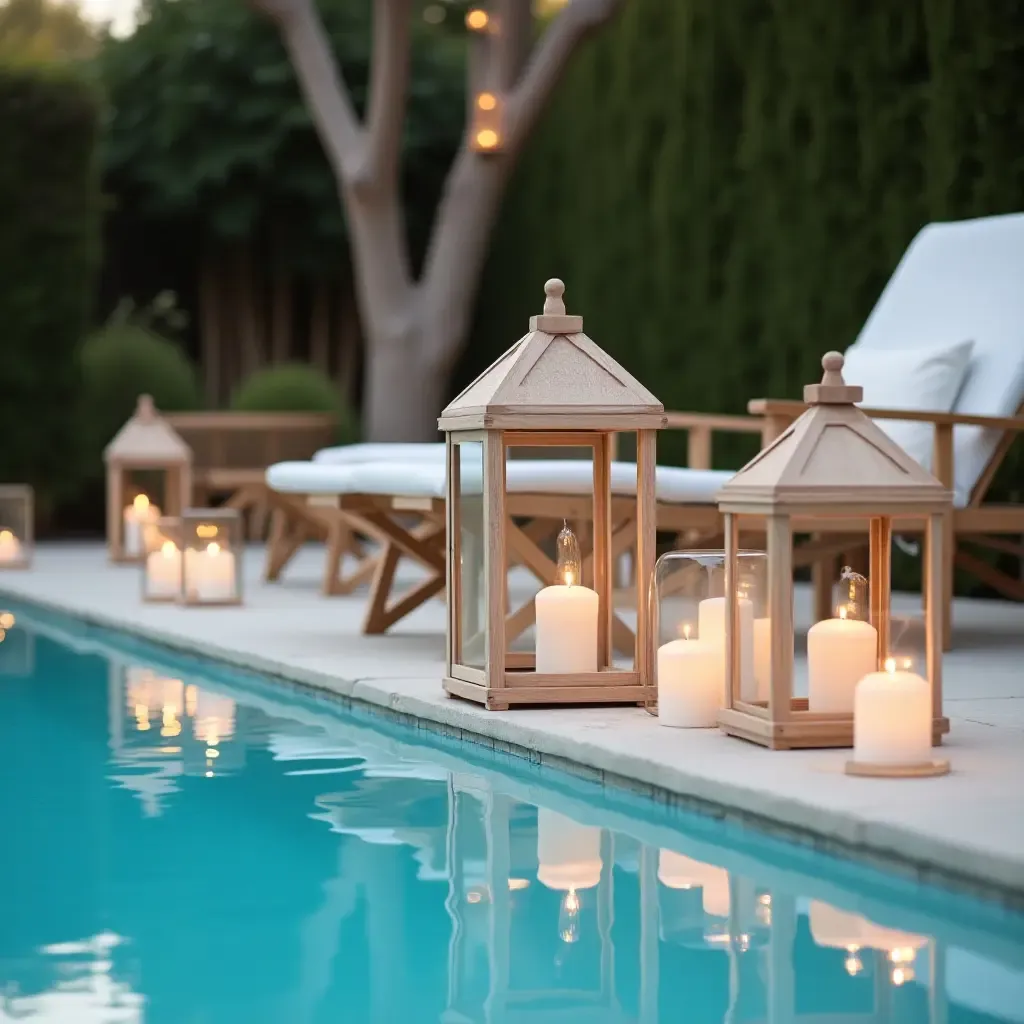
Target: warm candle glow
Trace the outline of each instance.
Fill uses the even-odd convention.
[[[150,501],[147,495],[143,494],[138,494],[133,500],[133,507],[137,514],[145,514],[148,510],[150,506]]]
[[[497,104],[497,100],[493,93],[485,92],[479,95],[477,99],[477,105],[480,110],[487,111],[491,111],[495,109]]]
[[[487,12],[478,8],[470,10],[466,16],[466,26],[472,31],[483,31],[489,24],[489,16]]]
[[[838,610],[838,618],[844,620],[847,618],[847,609],[845,606],[841,606]]]
[[[896,662],[894,658],[887,658],[884,663],[885,671],[891,675],[895,674],[896,668]]]
[[[483,129],[477,133],[476,140],[481,149],[489,150],[496,148],[498,141],[498,133],[491,129]]]
[[[13,534],[10,530],[4,529],[0,531],[0,544],[9,544],[13,539]]]
[[[164,541],[161,547],[161,552],[164,558],[174,558],[177,554],[177,549],[175,544],[171,541]]]
[[[211,542],[206,549],[207,553],[211,556],[216,556],[221,551],[220,545],[215,542]]]
[[[198,524],[196,528],[196,533],[198,537],[206,539],[218,536],[218,528],[216,525],[208,524]]]

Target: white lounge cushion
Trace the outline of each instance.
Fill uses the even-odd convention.
[[[412,497],[445,498],[445,465],[423,461],[411,463],[390,462],[337,465],[309,462],[285,462],[269,467],[266,475],[267,485],[278,492],[317,495],[367,494]],[[507,469],[507,486],[510,493],[588,494],[594,485],[592,463],[584,460],[510,460]],[[713,504],[718,491],[733,475],[729,471],[695,470],[673,467],[656,467],[656,490],[659,501],[683,504]],[[636,494],[636,464],[616,462],[612,466],[612,489],[617,495]],[[472,486],[469,466],[464,468],[466,484]]]
[[[340,465],[355,463],[386,461],[400,461],[411,462],[424,458],[436,459],[443,463],[445,458],[445,443],[357,443],[321,449],[313,455],[313,462]]]
[[[1000,416],[1015,415],[1024,397],[1024,213],[925,226],[913,240],[856,340],[856,346],[880,349],[943,348],[971,338],[974,342],[970,366],[953,411],[964,414]],[[999,442],[1000,433],[977,427],[956,427],[954,432],[955,496],[959,504],[965,503]]]
[[[973,346],[972,340],[942,348],[878,349],[856,345],[846,352],[843,374],[846,383],[860,385],[864,392],[863,405],[869,407],[899,409],[910,411],[950,412],[965,378]],[[924,467],[930,469],[932,464],[934,429],[930,423],[880,419],[879,424],[893,440]]]

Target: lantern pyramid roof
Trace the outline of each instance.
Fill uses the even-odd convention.
[[[446,407],[439,420],[440,430],[495,428],[506,429],[655,429],[663,426],[664,412],[662,403],[610,356],[584,334],[581,316],[566,315],[563,297],[565,284],[554,278],[546,283],[544,312],[530,319],[530,331],[487,369]]]
[[[122,427],[104,450],[105,462],[119,462],[163,465],[190,462],[192,457],[191,449],[180,436],[157,411],[151,396],[145,394],[139,396],[135,413]]]
[[[805,386],[804,400],[810,407],[772,443],[738,471],[717,495],[723,511],[752,512],[789,506],[832,506],[836,509],[875,506],[882,515],[887,504],[937,511],[951,504],[951,493],[854,404],[863,399],[863,388],[846,384],[842,376],[843,355],[832,351],[822,358],[824,373],[821,383]]]

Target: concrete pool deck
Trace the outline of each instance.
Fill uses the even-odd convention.
[[[387,636],[365,637],[359,631],[366,595],[322,598],[317,589],[323,554],[314,548],[302,552],[283,583],[260,582],[261,550],[247,551],[245,606],[201,609],[142,603],[138,568],[110,566],[100,545],[41,545],[31,571],[0,573],[0,598],[22,599],[99,624],[385,708],[474,741],[644,791],[704,805],[715,814],[740,813],[823,846],[840,845],[871,859],[883,859],[904,872],[1024,906],[1024,604],[959,600],[954,613],[954,651],[945,659],[945,708],[953,726],[943,750],[954,771],[946,778],[915,780],[856,779],[842,774],[848,751],[771,752],[711,730],[666,730],[641,708],[527,709],[498,713],[447,697],[442,690],[444,609],[441,601],[429,602]],[[808,609],[801,593],[796,618],[806,626]]]

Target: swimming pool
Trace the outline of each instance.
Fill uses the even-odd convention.
[[[88,1024],[340,1024],[418,1022],[705,1022],[799,1024],[999,1024],[1024,1021],[1024,916],[720,822],[422,731],[283,686],[25,608],[16,607],[0,647],[0,822],[0,1021]]]

